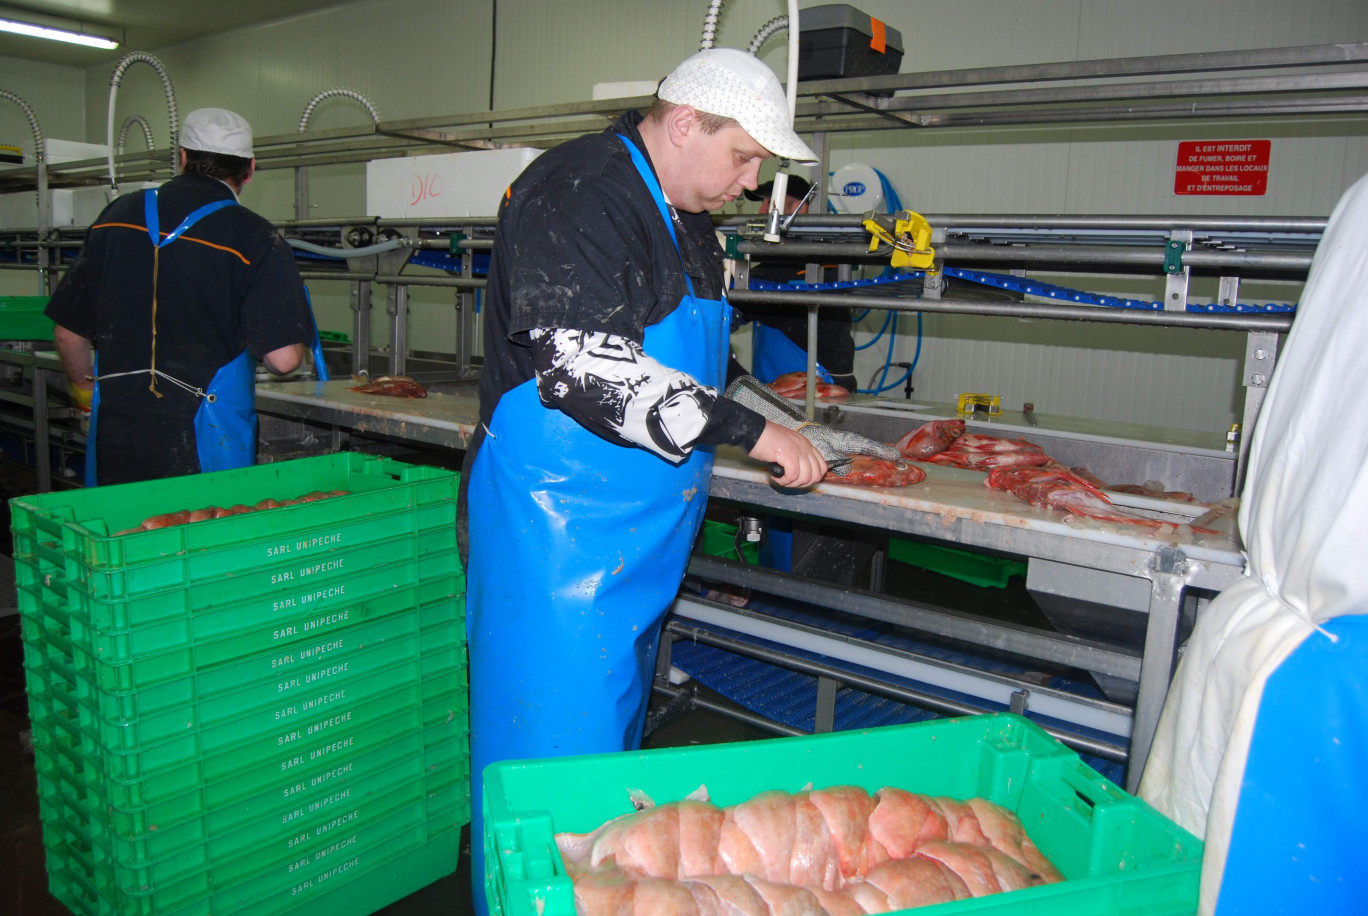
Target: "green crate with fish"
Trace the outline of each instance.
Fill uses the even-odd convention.
[[[62,550],[62,556],[91,572],[152,565],[150,590],[252,571],[272,561],[306,559],[364,543],[380,543],[403,532],[386,526],[387,518],[412,535],[454,523],[459,473],[357,453],[345,452],[237,469],[151,481],[18,497],[10,500],[12,533],[40,550]],[[144,587],[125,585],[124,595]],[[81,578],[69,569],[68,580]]]
[[[492,764],[484,773],[485,887],[491,913],[501,916],[563,916],[622,905],[687,914],[715,905],[765,913],[788,905],[831,914],[902,910],[940,902],[934,913],[1185,914],[1195,913],[1203,847],[1199,840],[1099,775],[1041,728],[1019,715],[993,714],[876,729],[723,745]]]

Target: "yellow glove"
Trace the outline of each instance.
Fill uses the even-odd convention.
[[[68,390],[73,405],[87,412],[91,411],[93,398],[93,387],[89,389],[79,387],[73,383],[69,383]]]

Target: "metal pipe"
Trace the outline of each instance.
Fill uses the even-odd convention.
[[[665,628],[680,640],[688,640],[750,657],[814,677],[827,677],[859,690],[907,704],[953,716],[981,714],[984,709],[933,694],[890,683],[828,664],[785,654],[769,648],[730,637],[671,618]],[[1070,746],[1106,759],[1124,763],[1127,758],[1127,751],[1118,745],[1073,735],[1053,727],[1043,726],[1050,734]],[[655,687],[663,693],[662,684]]]
[[[870,619],[897,624],[927,634],[1134,681],[1139,681],[1140,659],[1134,655],[1067,636],[1058,636],[1024,627],[1001,624],[983,618],[953,613],[932,605],[877,596],[857,590],[832,586],[762,568],[708,557],[693,556],[689,563],[689,575],[750,588],[772,595],[805,602]]]
[[[1226,232],[1257,231],[1300,233],[1317,233],[1325,231],[1327,219],[1314,217],[1211,217],[1187,215],[1120,216],[1079,214],[1071,215],[1035,216],[1020,214],[988,214],[922,213],[933,227],[952,232],[965,232],[988,229],[1093,229],[1166,231],[1177,228]],[[792,229],[851,228],[862,227],[864,215],[813,214],[798,216],[792,225]],[[718,222],[724,226],[742,226],[755,219],[754,214],[727,217]]]
[[[1041,303],[1012,303],[946,299],[896,299],[887,297],[818,293],[765,292],[734,289],[727,298],[734,304],[806,307],[810,305],[891,310],[906,312],[928,312],[1003,317],[1090,321],[1103,323],[1149,325],[1247,331],[1285,332],[1291,328],[1293,315],[1287,313],[1266,315],[1243,313],[1188,313],[1091,306],[1070,306]]]
[[[987,245],[969,242],[946,242],[935,247],[938,258],[958,264],[988,263],[1003,264],[1045,264],[1100,268],[1115,267],[1142,267],[1162,272],[1165,262],[1165,252],[1160,248],[1126,246],[1006,245]],[[1298,252],[1219,252],[1199,250],[1184,252],[1183,261],[1187,266],[1209,268],[1231,268],[1236,271],[1269,270],[1305,272],[1309,270],[1313,254]],[[858,258],[880,258],[879,252],[869,253],[867,245],[842,243],[784,242],[777,244],[742,241],[737,246],[739,253],[769,258],[843,257]]]
[[[486,286],[486,279],[469,278],[363,274],[351,272],[334,271],[300,271],[301,279],[312,280],[362,281],[386,285],[401,285],[466,288],[482,289]]]
[[[810,81],[803,84],[804,95],[830,95],[853,91],[880,91],[1064,80],[1156,75],[1168,73],[1204,72],[1350,64],[1368,61],[1368,42],[1358,42],[1238,51],[1208,52],[978,68],[870,77]]]

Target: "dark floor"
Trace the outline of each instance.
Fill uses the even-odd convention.
[[[18,615],[0,616],[0,863],[0,913],[21,916],[59,916],[70,912],[48,892],[32,750],[27,744],[29,723],[22,657],[22,645]],[[421,913],[460,916],[473,912],[470,902],[469,834],[463,830],[461,855],[456,873],[425,887],[379,912],[388,916],[414,916]],[[737,721],[698,710],[672,720],[645,741],[647,747],[657,747],[712,743],[772,737]],[[0,460],[0,550],[7,565],[10,554],[8,498],[34,491],[31,472]],[[13,593],[0,589],[0,614],[7,614],[14,606]]]

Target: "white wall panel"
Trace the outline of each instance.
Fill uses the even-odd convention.
[[[237,108],[261,134],[293,132],[306,100],[321,89],[342,84],[366,94],[388,119],[487,109],[537,105],[588,99],[595,81],[656,80],[696,48],[707,0],[355,0],[317,13],[153,51],[165,62],[176,86],[182,113],[206,104]],[[1344,189],[1368,168],[1368,117],[1335,120],[1112,125],[1063,129],[1044,127],[875,132],[832,137],[831,165],[866,161],[888,174],[907,207],[942,213],[1074,213],[1327,215]],[[928,316],[916,383],[918,397],[948,399],[962,391],[989,390],[1016,406],[1030,398],[1039,410],[1222,431],[1239,411],[1241,338],[1235,334]],[[1368,40],[1368,6],[1360,0],[1205,0],[855,0],[855,5],[900,30],[905,47],[902,72]],[[1172,188],[1178,142],[1203,138],[1272,140],[1269,193],[1257,198],[1177,197]],[[0,60],[0,84],[29,97],[45,121],[75,118],[76,139],[103,141],[109,65],[78,71]],[[364,210],[364,170],[360,165],[311,168],[311,216],[344,216]],[[455,335],[451,294],[414,291],[410,340],[438,350]],[[136,112],[151,120],[162,143],[168,124],[160,85],[149,67],[132,67],[119,94],[119,119]],[[717,44],[743,48],[760,25],[787,10],[782,0],[732,0],[724,8]],[[259,174],[243,198],[271,218],[293,215],[292,174],[280,171]],[[342,284],[315,284],[320,323],[331,329],[349,329],[350,317]],[[362,122],[364,110],[344,100],[331,100],[317,109],[311,126],[323,128]],[[1159,297],[1163,280],[1097,278],[1093,289]],[[764,47],[761,57],[782,75],[788,57],[782,35]],[[882,344],[861,352],[857,369],[863,382],[882,359]],[[913,321],[904,319],[895,360],[911,360]],[[377,290],[376,342],[388,339],[381,290]],[[1260,290],[1260,299],[1296,299],[1296,289]],[[23,119],[0,107],[0,130]]]
[[[80,141],[86,138],[84,108],[85,71],[79,68],[0,56],[0,87],[20,96],[33,111],[44,137]],[[7,100],[0,100],[0,144],[32,148],[32,133],[28,120],[19,106]],[[35,295],[39,293],[37,274],[0,270],[0,295]]]

